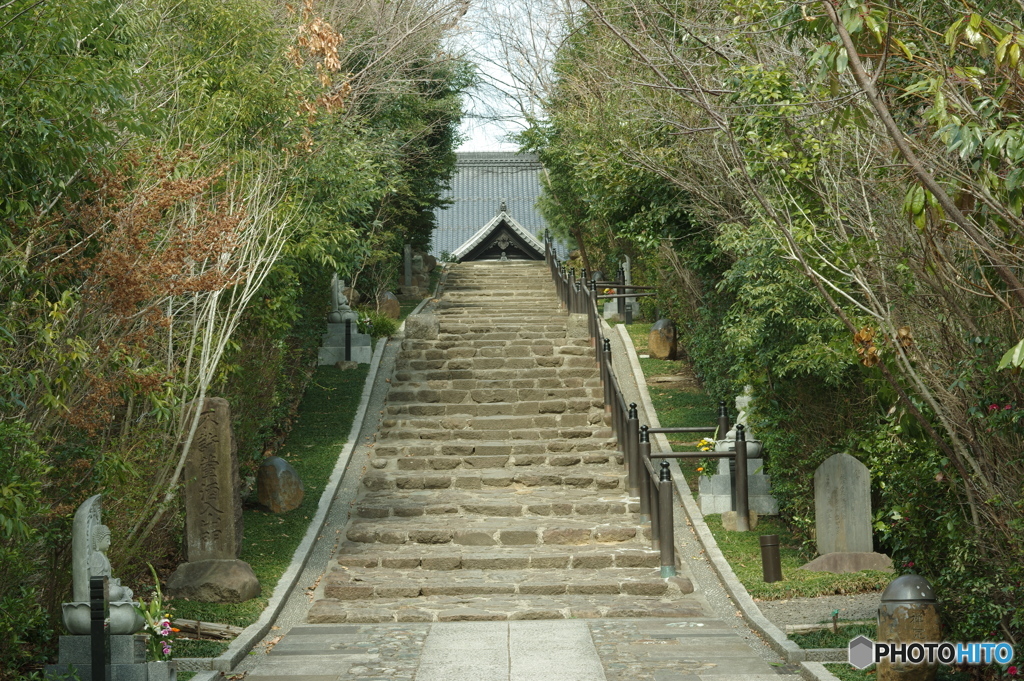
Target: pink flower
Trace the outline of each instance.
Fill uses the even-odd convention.
[[[996,404],[990,404],[988,408],[990,412],[991,411],[994,411],[999,409],[999,406]]]
[[[914,563],[913,561],[909,561],[909,562],[904,563],[904,567],[908,568],[912,568],[914,567]]]
[[[1008,404],[1003,407],[1004,410],[1009,410],[1012,408],[1010,404]]]
[[[163,641],[163,654],[166,655],[170,655],[171,651],[171,647],[167,641]]]
[[[1015,676],[1018,674],[1018,670],[1016,666],[1011,666],[1007,669],[1007,673],[1011,676]]]

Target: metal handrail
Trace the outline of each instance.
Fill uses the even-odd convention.
[[[566,268],[558,262],[552,243],[545,235],[545,254],[560,302],[570,314],[586,314],[591,344],[594,348],[602,386],[605,414],[621,452],[627,475],[626,487],[629,495],[640,497],[640,522],[650,522],[652,547],[660,552],[661,575],[668,578],[675,575],[673,482],[668,459],[697,458],[712,456],[736,459],[736,505],[738,530],[749,530],[746,461],[746,444],[742,425],[737,425],[735,452],[672,452],[651,454],[650,435],[656,433],[726,433],[730,428],[728,411],[724,402],[719,403],[718,425],[702,427],[653,428],[639,425],[637,404],[626,402],[612,367],[610,339],[604,338],[597,303],[598,299],[608,297],[619,299],[621,313],[626,306],[624,299],[633,296],[626,294],[610,296],[598,294],[597,287],[608,284],[623,290],[644,288],[625,285],[622,271],[618,282],[590,282],[584,287],[585,270],[577,280],[575,270]],[[624,319],[631,322],[631,314],[627,311]],[[660,459],[660,466],[655,467],[653,459]]]

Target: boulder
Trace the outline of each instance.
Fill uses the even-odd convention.
[[[246,562],[236,559],[212,559],[181,564],[167,582],[166,593],[173,598],[183,598],[197,601],[235,603],[242,602],[260,595],[261,587],[257,578],[252,569]]]
[[[424,268],[427,273],[431,272],[436,268],[438,263],[437,259],[433,256],[428,254],[424,254],[423,257]]]
[[[439,333],[439,320],[434,314],[415,314],[406,318],[405,323],[405,338],[416,339],[432,340],[437,338]]]
[[[277,456],[272,456],[264,459],[259,468],[257,478],[257,494],[259,503],[274,513],[282,513],[292,510],[301,504],[304,494],[304,488],[297,472],[286,460]]]
[[[737,531],[736,515],[736,511],[727,511],[722,513],[721,520],[722,520],[723,528],[727,531]],[[751,509],[748,516],[749,524],[749,529],[752,530],[756,528],[758,523],[758,514]]]
[[[676,359],[676,350],[677,338],[676,329],[673,322],[667,319],[661,319],[653,324],[650,331],[648,344],[650,357],[658,359],[667,360]]]
[[[864,570],[874,570],[888,572],[893,572],[892,562],[889,556],[874,552],[833,552],[818,557],[804,565],[800,569],[842,574],[858,572]]]
[[[378,297],[377,306],[378,312],[396,320],[400,317],[400,304],[398,299],[392,292],[385,292]]]
[[[342,289],[342,293],[347,299],[350,305],[355,305],[359,303],[362,297],[356,290],[350,287],[346,287]]]

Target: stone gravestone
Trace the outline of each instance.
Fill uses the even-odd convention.
[[[872,552],[870,476],[867,466],[848,454],[840,453],[834,455],[821,464],[815,472],[814,477],[816,532],[817,547],[820,554],[840,552]]]
[[[186,512],[185,545],[187,562],[179,566],[168,582],[167,591],[170,596],[221,602],[241,602],[260,594],[260,586],[250,566],[237,558],[241,553],[243,533],[241,491],[236,450],[231,427],[229,403],[222,398],[207,398],[203,403],[198,426],[185,463],[185,504]]]
[[[871,513],[870,475],[866,466],[855,458],[844,452],[832,456],[818,467],[814,475],[816,539],[820,557],[801,567],[811,570],[835,572],[854,572],[864,569],[888,569],[891,563],[887,557],[873,552]]]
[[[257,476],[257,495],[259,503],[274,513],[282,513],[292,510],[301,504],[304,494],[304,487],[296,470],[283,457],[271,456],[264,459],[259,468]]]

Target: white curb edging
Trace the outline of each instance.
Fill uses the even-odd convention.
[[[764,636],[771,647],[789,663],[800,663],[802,675],[818,681],[840,681],[819,662],[806,662],[806,652],[786,637],[785,633],[765,617],[737,577],[721,552],[682,476],[677,474],[673,479],[677,494],[682,503],[688,519],[714,570],[751,628]],[[613,328],[619,334],[626,349],[631,372],[638,389],[643,409],[650,421],[647,425],[653,428],[661,427],[648,390],[634,345],[624,325],[619,325]],[[651,439],[652,449],[662,452],[672,451],[665,433],[655,433]]]
[[[371,394],[387,341],[384,342],[379,342],[370,363],[370,367],[351,429],[318,503],[318,508],[302,540],[296,549],[290,564],[279,580],[267,605],[256,622],[246,627],[240,635],[233,640],[226,651],[211,661],[212,673],[201,673],[194,676],[194,681],[207,681],[217,676],[217,672],[231,671],[268,632],[291,594],[311,554],[317,538],[323,528],[330,505],[340,485],[363,424]]]

